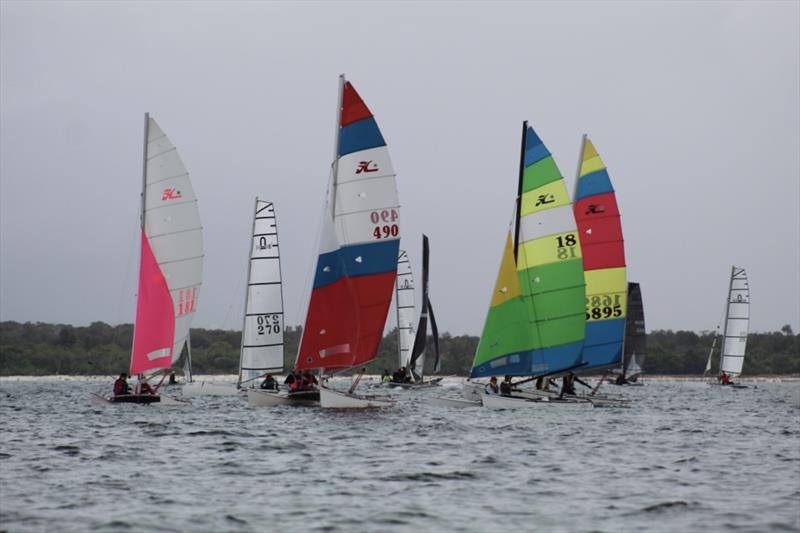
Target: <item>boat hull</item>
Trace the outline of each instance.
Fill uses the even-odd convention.
[[[344,409],[351,409],[374,408],[390,407],[394,405],[394,401],[384,397],[378,397],[360,396],[330,389],[326,387],[320,387],[320,404],[323,408]]]
[[[316,392],[290,393],[257,389],[247,389],[248,404],[252,407],[292,406],[310,406],[319,404],[319,396]]]
[[[483,406],[489,408],[498,409],[537,408],[548,408],[558,406],[559,408],[578,409],[592,408],[593,404],[589,401],[577,399],[561,399],[543,398],[535,399],[516,396],[508,396],[483,394],[482,398]]]
[[[434,387],[439,385],[442,379],[443,378],[436,378],[426,382],[416,383],[399,383],[391,382],[387,383],[388,387],[395,389],[421,389]]]
[[[163,406],[185,406],[191,404],[165,395],[128,395],[105,397],[92,393],[90,396],[90,402],[95,405],[130,404],[149,405],[153,404]]]

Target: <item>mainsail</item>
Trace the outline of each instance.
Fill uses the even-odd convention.
[[[745,269],[732,266],[724,326],[724,336],[721,354],[720,371],[725,373],[732,377],[739,375],[742,371],[745,354],[749,323],[749,290],[748,281]]]
[[[629,282],[628,287],[624,351],[622,373],[623,379],[634,380],[643,371],[643,367],[646,356],[646,335],[643,302],[639,283]]]
[[[580,364],[585,324],[584,306],[585,288],[580,241],[570,200],[563,178],[550,153],[533,129],[523,124],[522,143],[515,224],[515,240],[508,234],[496,283],[483,331],[473,363],[471,377],[508,374],[518,376],[553,374],[573,368]]]
[[[351,84],[341,75],[336,148],[326,208],[323,217],[320,245],[312,291],[296,363],[297,369],[339,369],[362,365],[376,357],[392,297],[396,275],[400,233],[399,216],[399,203],[394,173],[386,144],[372,114]]]
[[[415,380],[420,382],[424,373],[424,366],[427,343],[427,332],[429,317],[430,319],[434,341],[435,358],[434,367],[434,372],[438,372],[440,364],[438,345],[438,331],[430,304],[429,289],[429,243],[427,235],[423,235],[423,248],[422,301],[421,311],[418,322],[414,343],[408,368]]]
[[[256,199],[248,266],[248,281],[246,295],[240,356],[239,384],[250,382],[270,372],[281,372],[283,368],[284,346],[284,327],[280,256],[274,203]]]
[[[581,371],[608,367],[621,363],[625,326],[627,287],[623,239],[619,212],[614,191],[606,168],[591,141],[584,135],[582,145],[578,178],[575,185],[574,210],[580,237],[586,286],[586,333]]]
[[[396,282],[396,296],[398,339],[398,350],[399,358],[398,367],[408,367],[410,359],[411,350],[414,340],[414,316],[415,312],[414,295],[414,281],[408,256],[406,250],[400,250],[398,258],[398,268]]]
[[[131,375],[155,369],[169,368],[180,357],[196,308],[202,277],[203,247],[202,230],[197,202],[188,174],[174,146],[153,119],[146,113],[141,226],[141,249],[136,318],[130,368]]]

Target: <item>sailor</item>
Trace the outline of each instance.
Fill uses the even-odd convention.
[[[310,370],[306,370],[302,375],[303,389],[309,389],[313,390],[318,384],[316,377],[312,374]]]
[[[502,396],[511,396],[512,388],[511,375],[506,375],[503,382],[500,385],[499,389]]]
[[[130,390],[127,381],[127,374],[123,372],[119,377],[114,383],[113,388],[114,396],[119,396],[126,395],[130,394]]]
[[[575,395],[576,393],[574,385],[575,378],[574,374],[570,373],[570,374],[565,375],[562,379],[561,397],[565,394],[571,395]]]
[[[403,383],[405,380],[405,370],[404,368],[400,368],[394,372],[392,376],[391,382],[396,383]]]
[[[381,382],[383,383],[387,383],[391,381],[391,376],[389,373],[388,369],[384,369],[384,370],[381,377]]]
[[[731,385],[732,383],[730,379],[730,377],[727,373],[723,371],[720,376],[719,380],[722,385]]]
[[[134,390],[136,395],[154,395],[155,393],[151,386],[147,383],[142,374],[138,374],[137,378],[137,382]]]
[[[175,377],[175,372],[171,372],[169,378],[168,383],[169,385],[173,385],[177,384],[176,375]]]
[[[489,383],[485,386],[484,390],[486,394],[495,394],[493,395],[499,394],[499,391],[496,376],[492,376]]]
[[[267,374],[265,378],[260,385],[260,389],[271,390],[277,390],[277,383],[274,378],[271,374]]]
[[[300,385],[299,373],[298,375],[295,370],[292,370],[287,376],[284,381],[284,384],[288,387],[290,391],[296,390]]]

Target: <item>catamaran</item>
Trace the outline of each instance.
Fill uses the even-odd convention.
[[[197,200],[190,181],[189,175],[174,146],[154,120],[145,113],[144,156],[141,202],[140,262],[137,305],[130,368],[131,375],[168,370],[179,358],[188,338],[190,326],[195,313],[202,279],[203,253],[202,229]],[[94,395],[93,400],[107,402],[175,404],[179,402],[166,396],[134,394],[107,398]],[[161,382],[153,390],[158,391]],[[162,382],[167,373],[163,372]]]
[[[349,81],[342,75],[339,79],[339,91],[335,150],[322,222],[315,274],[295,367],[298,371],[317,370],[320,376],[320,403],[322,407],[353,408],[390,406],[393,402],[385,397],[367,397],[354,394],[366,364],[376,358],[392,299],[396,276],[400,234],[399,203],[395,177],[386,143],[371,112]],[[326,377],[355,367],[361,369],[346,392],[334,390],[325,381]]]
[[[732,386],[736,388],[745,388],[746,386],[733,384],[732,379],[740,375],[743,369],[749,324],[749,288],[747,275],[744,268],[732,266],[728,294],[725,307],[723,342],[720,353],[719,372],[717,379],[719,384]],[[711,371],[712,358],[719,334],[719,332],[715,337],[709,354],[704,374]]]
[[[580,237],[564,180],[551,154],[534,130],[523,122],[517,198],[514,219],[507,235],[499,271],[486,320],[472,366],[470,378],[497,376],[544,378],[565,374],[580,366],[586,320],[584,311],[585,287]],[[546,397],[503,396],[483,394],[483,406],[494,408],[539,407],[563,403]],[[576,400],[570,403],[591,407],[591,402]]]
[[[284,346],[284,332],[282,282],[276,215],[273,203],[256,198],[248,254],[247,286],[245,296],[238,378],[236,384],[224,384],[197,382],[184,386],[183,396],[205,395],[218,396],[234,396],[258,385],[257,381],[270,373],[279,373],[283,371]]]
[[[434,354],[433,373],[437,374],[441,368],[441,364],[438,341],[438,329],[429,296],[429,243],[427,235],[423,235],[423,251],[422,304],[413,344],[410,349],[406,348],[410,345],[409,330],[413,332],[414,328],[402,327],[413,323],[408,319],[409,307],[413,318],[413,280],[406,253],[401,250],[401,257],[398,261],[398,270],[396,298],[398,311],[398,332],[399,336],[400,367],[407,369],[408,381],[397,382],[393,381],[388,384],[392,387],[411,388],[430,387],[438,384],[442,378],[435,378],[428,381],[424,381],[425,356],[427,347],[427,333],[429,320],[431,326]],[[405,265],[401,260],[405,254]]]

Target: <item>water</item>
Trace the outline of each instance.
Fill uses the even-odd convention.
[[[457,383],[423,391],[393,391],[397,407],[378,411],[331,412],[312,408],[249,408],[241,398],[194,398],[189,408],[166,408],[126,405],[91,407],[87,394],[111,389],[111,381],[56,381],[0,381],[0,528],[12,531],[125,531],[146,529],[160,531],[486,532],[497,531],[800,531],[800,410],[792,404],[799,383],[759,383],[756,388],[733,390],[689,382],[647,382],[645,387],[623,389],[636,402],[631,409],[500,411],[437,408],[426,404],[424,398],[442,395],[458,397]]]

